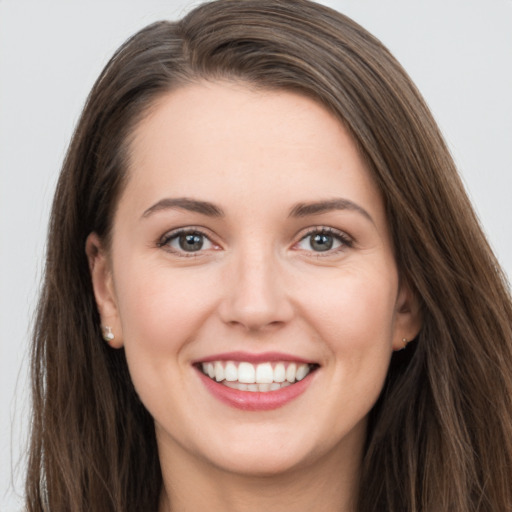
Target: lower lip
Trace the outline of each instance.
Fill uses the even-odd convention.
[[[230,406],[247,411],[265,411],[279,408],[287,404],[305,392],[312,380],[313,372],[309,374],[302,380],[296,383],[274,391],[262,392],[257,392],[243,391],[230,388],[213,380],[205,375],[197,368],[198,374],[206,387],[217,399]]]

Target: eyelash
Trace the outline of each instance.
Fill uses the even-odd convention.
[[[178,256],[187,258],[200,256],[203,251],[200,250],[188,252],[184,250],[177,250],[171,247],[170,244],[173,240],[177,240],[182,235],[197,235],[209,241],[213,245],[215,245],[207,234],[198,228],[192,227],[187,227],[175,230],[164,235],[157,243],[157,247],[161,248]]]
[[[313,235],[327,235],[332,237],[340,243],[339,247],[332,249],[330,248],[325,251],[311,251],[317,257],[326,257],[331,256],[354,246],[354,240],[345,233],[334,228],[322,226],[310,228],[295,245],[300,243]]]
[[[319,257],[323,257],[330,256],[349,248],[353,247],[354,243],[353,239],[343,232],[330,227],[320,226],[309,229],[294,245],[294,247],[313,235],[326,235],[332,237],[340,243],[340,246],[333,249],[330,248],[324,251],[309,251]],[[205,251],[201,248],[197,251],[193,251],[177,250],[171,247],[170,243],[183,235],[197,235],[207,240],[210,244],[215,245],[209,236],[201,229],[193,227],[181,228],[166,234],[156,243],[157,247],[162,248],[178,256],[187,258],[200,256]]]

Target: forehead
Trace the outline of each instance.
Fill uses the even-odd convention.
[[[305,201],[318,198],[325,199],[334,194],[350,194],[352,200],[368,203],[377,208],[382,202],[378,191],[353,141],[340,121],[313,99],[288,91],[264,91],[252,89],[243,84],[228,82],[204,82],[179,88],[159,99],[136,129],[131,143],[130,174],[127,191],[133,206],[140,210],[148,207],[148,202],[160,195],[198,196],[213,202],[236,199],[247,206],[257,198],[262,201],[281,200],[288,197],[290,201]]]
[[[286,158],[290,156],[287,152],[290,148],[296,153],[300,147],[310,157],[329,144],[344,142],[352,144],[339,121],[315,100],[296,93],[284,90],[264,90],[252,88],[244,83],[232,82],[202,82],[182,87],[158,99],[151,108],[150,113],[136,128],[133,148],[136,152],[135,156],[149,156],[143,147],[163,143],[167,146],[174,140],[187,143],[183,150],[189,149],[191,158],[198,147],[204,152],[222,145],[230,157],[257,144],[265,149],[270,156]]]

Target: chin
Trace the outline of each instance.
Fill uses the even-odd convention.
[[[264,448],[260,448],[256,450],[245,450],[230,454],[226,454],[222,457],[217,459],[214,464],[219,469],[230,473],[248,477],[263,478],[275,477],[281,475],[293,472],[310,464],[309,457],[288,453],[276,453]]]
[[[247,431],[238,435],[228,435],[229,440],[225,439],[219,440],[215,445],[209,444],[208,450],[201,450],[211,464],[217,468],[227,472],[246,476],[261,477],[271,477],[296,471],[301,468],[309,466],[317,459],[322,458],[322,454],[330,449],[327,447],[321,448],[321,443],[306,443],[307,436],[290,436],[290,431],[284,432],[268,432],[257,435],[251,435],[251,429],[247,429]]]

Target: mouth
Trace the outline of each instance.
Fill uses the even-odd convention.
[[[318,369],[319,365],[315,363],[308,363],[283,360],[279,361],[268,361],[255,364],[248,361],[222,360],[212,360],[198,363],[195,365],[201,373],[213,381],[221,385],[234,390],[263,393],[274,392],[296,384]]]
[[[268,352],[257,354],[239,351],[213,355],[196,361],[192,363],[202,383],[212,396],[229,406],[245,411],[269,411],[283,407],[294,401],[308,389],[316,379],[317,371],[322,365],[296,356],[279,352]]]

